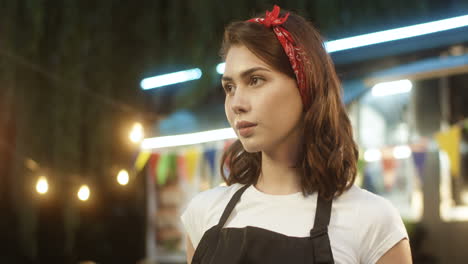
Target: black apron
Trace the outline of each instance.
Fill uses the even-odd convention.
[[[330,218],[332,201],[327,201],[318,196],[316,213],[314,225],[310,232],[310,237],[293,237],[272,231],[257,227],[248,226],[243,228],[223,228],[232,211],[243,193],[250,185],[246,185],[235,193],[227,205],[218,223],[204,233],[201,240],[194,253],[192,264],[232,264],[236,263],[249,264],[299,264],[303,263],[312,264],[325,264],[334,263],[328,233],[328,226]]]

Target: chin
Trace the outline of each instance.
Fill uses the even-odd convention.
[[[243,142],[241,139],[240,141],[245,151],[249,153],[253,153],[260,152],[262,149],[260,145],[258,144],[252,144],[248,142]]]

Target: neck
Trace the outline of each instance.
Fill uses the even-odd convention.
[[[255,185],[258,190],[268,194],[279,195],[283,195],[302,192],[300,178],[301,178],[301,168],[294,168],[296,161],[296,155],[290,155],[294,152],[282,151],[277,151],[275,155],[266,152],[262,152],[261,171],[257,182]]]
[[[300,156],[301,147],[303,144],[301,130],[302,132],[302,124],[298,124],[298,127],[290,134],[278,144],[273,147],[264,149],[262,152],[261,165],[261,172],[255,185],[258,190],[268,194],[279,195],[283,195],[295,193],[302,191],[301,184],[301,180],[302,172],[301,168],[297,168],[298,161]]]

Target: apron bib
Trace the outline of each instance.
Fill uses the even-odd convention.
[[[327,201],[318,196],[314,226],[311,230],[309,237],[292,237],[279,233],[261,228],[249,226],[242,228],[223,228],[232,211],[239,200],[243,193],[250,185],[245,185],[235,193],[227,205],[218,223],[204,233],[201,240],[194,253],[192,264],[279,264],[299,264],[303,263],[312,264],[330,264],[334,263],[328,234],[328,226],[330,219],[332,201]]]

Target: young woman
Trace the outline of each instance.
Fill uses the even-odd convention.
[[[222,83],[226,93],[225,110],[227,119],[240,138],[223,154],[221,172],[227,184],[201,193],[192,199],[181,218],[187,232],[187,259],[189,264],[222,263],[283,263],[412,263],[407,233],[398,212],[387,200],[361,189],[354,184],[358,154],[357,146],[353,140],[351,125],[342,102],[340,85],[332,61],[323,46],[322,39],[314,27],[303,18],[295,14],[281,12],[276,5],[272,12],[266,12],[266,16],[230,24],[226,29],[221,52],[226,63]]]

